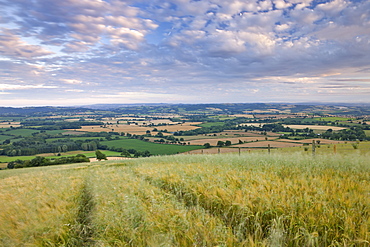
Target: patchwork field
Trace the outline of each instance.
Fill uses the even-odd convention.
[[[205,139],[191,140],[187,141],[190,142],[191,145],[203,145],[206,143],[210,143],[210,145],[215,146],[216,146],[218,141],[229,141],[233,144],[235,144],[239,143],[239,140],[243,142],[252,142],[265,140],[266,137],[269,141],[271,139],[276,139],[273,137],[267,137],[262,136],[254,137],[234,137],[224,136],[221,138],[213,139]]]
[[[138,151],[144,151],[149,150],[152,155],[162,155],[175,154],[185,152],[202,148],[202,146],[191,145],[187,145],[183,146],[184,145],[162,144],[154,143],[141,141],[136,139],[120,139],[122,140],[105,141],[99,142],[103,145],[107,145],[109,147],[121,147],[125,149],[134,149]]]
[[[190,246],[356,246],[365,247],[369,244],[370,214],[370,176],[369,157],[365,155],[319,155],[315,157],[297,154],[271,155],[252,153],[240,155],[184,155],[98,162],[59,166],[0,171],[0,246]]]
[[[108,125],[107,127],[93,126],[84,126],[83,125],[81,129],[77,129],[74,131],[96,132],[121,132],[139,135],[145,135],[147,130],[151,131],[155,128],[158,130],[163,130],[167,129],[168,132],[184,131],[189,130],[193,130],[199,128],[199,127],[193,125],[198,123],[185,123],[183,124],[170,125],[162,126],[155,126],[137,125],[133,124],[129,125],[125,124],[120,124]],[[168,135],[167,133],[163,133],[164,135]]]
[[[303,129],[308,128],[314,130],[324,130],[331,129],[335,131],[346,129],[348,129],[344,127],[330,126],[313,125],[283,125],[284,127],[288,127],[292,129]]]
[[[314,141],[317,143],[318,140],[320,143],[321,144],[339,144],[348,143],[348,142],[348,141],[329,140],[328,139],[314,138],[316,139],[309,139],[295,140],[281,139],[278,141],[283,142],[291,142],[305,144],[303,143],[310,144]],[[353,142],[349,142],[350,143],[352,143]]]
[[[302,146],[302,144],[298,143],[294,143],[275,141],[263,141],[261,142],[253,142],[236,145],[235,146],[235,147],[252,148],[260,147],[267,148],[269,144],[271,146],[269,147],[278,148],[284,148],[289,147]]]
[[[1,122],[0,125],[0,129],[2,128],[19,127],[21,126],[19,122],[10,122],[10,123],[8,122],[4,123],[6,122]]]

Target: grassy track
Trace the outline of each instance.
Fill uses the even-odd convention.
[[[118,161],[107,161],[94,163],[0,171],[0,245],[7,246],[211,246],[370,246],[370,172],[369,155],[352,154],[342,155],[304,155],[300,153],[280,154],[249,153],[240,155],[182,155],[155,157]]]

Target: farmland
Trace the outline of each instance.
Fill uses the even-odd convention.
[[[110,147],[122,147],[128,149],[134,149],[140,151],[151,150],[151,154],[155,155],[174,154],[185,152],[196,149],[202,148],[202,146],[192,146],[186,145],[188,146],[177,145],[163,144],[159,144],[148,142],[143,142],[139,140],[135,139],[121,139],[123,140],[119,140],[105,141],[101,142],[102,145],[107,145]]]
[[[370,165],[369,110],[363,107],[347,106],[342,112],[334,106],[267,104],[210,104],[198,105],[121,106],[113,109],[51,108],[0,109],[0,153],[0,246],[249,246],[370,246]],[[51,161],[46,165],[15,169],[14,161],[32,163],[34,159],[41,161],[47,159]],[[84,163],[57,165],[54,160],[85,156]],[[108,157],[107,161],[96,161],[96,149]]]
[[[117,161],[106,161],[69,165],[0,171],[0,245],[5,246],[211,246],[368,246],[369,241],[370,171],[368,155],[349,154],[345,155],[302,155],[298,153],[282,154],[247,153],[240,155],[225,154],[215,155],[180,155],[143,158]]]
[[[370,140],[367,109],[363,107],[349,106],[343,109],[343,113],[335,106],[267,104],[210,104],[208,105],[195,105],[120,106],[107,110],[106,106],[101,109],[73,108],[13,108],[0,109],[1,126],[0,131],[0,168],[6,167],[6,162],[21,160],[30,160],[38,156],[53,158],[67,156],[69,152],[84,154],[89,151],[89,157],[96,150],[102,150],[110,156],[139,157],[144,155],[168,155],[182,153],[218,153],[220,147],[223,152],[239,150],[245,151],[266,149],[268,146],[274,150],[296,148],[307,149],[306,145],[310,145],[312,140],[319,141],[322,147],[346,142],[350,145],[354,144],[353,149],[365,146],[357,143]]]

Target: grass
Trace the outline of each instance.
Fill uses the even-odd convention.
[[[12,129],[14,130],[5,131],[2,133],[8,135],[21,136],[25,137],[32,136],[33,133],[40,132],[40,130],[30,129]],[[66,130],[47,130],[46,133],[55,135],[61,133],[66,132]]]
[[[0,246],[72,246],[76,238],[74,234],[77,223],[75,221],[77,212],[78,200],[78,194],[81,190],[84,174],[73,170],[66,169],[62,170],[53,168],[55,169],[22,169],[30,172],[9,171],[8,176],[1,179],[0,188],[1,193],[0,198],[0,206],[2,210],[0,212]]]
[[[338,154],[347,155],[351,154],[356,155],[366,155],[370,154],[370,142],[368,141],[366,142],[361,142],[357,145],[358,149],[354,149],[352,143],[333,144],[317,145],[315,150],[316,154],[325,155]],[[282,148],[274,150],[271,150],[274,152],[285,153],[294,153],[299,152],[307,154],[312,154],[312,146],[310,145],[308,146],[294,147]],[[305,152],[303,148],[308,147],[308,151]]]
[[[78,140],[83,140],[81,141],[88,140],[96,140],[105,139],[101,137],[67,137],[67,136],[63,138],[54,138],[46,139],[47,142],[52,142],[60,140],[70,139],[75,141]]]
[[[0,135],[0,141],[1,143],[6,140],[8,139],[12,139],[14,137],[12,136],[4,135]]]
[[[326,121],[333,121],[331,122],[338,121],[347,121],[354,120],[353,118],[339,117],[320,117],[318,118],[314,118],[315,120]]]
[[[370,130],[364,130],[367,137],[368,136],[369,138],[370,134]]]
[[[160,144],[148,142],[143,141],[135,139],[124,139],[108,141],[103,141],[99,144],[106,145],[109,147],[117,147],[115,148],[121,147],[125,149],[134,149],[138,151],[144,151],[148,150],[151,154],[156,155],[166,155],[180,153],[198,149],[202,148],[202,146],[188,145],[184,146],[178,145],[164,144]]]
[[[88,157],[91,158],[96,156],[94,151],[85,151],[79,150],[77,151],[72,151],[64,153],[61,153],[60,157],[52,154],[41,154],[33,156],[0,156],[0,163],[4,163],[3,167],[0,166],[0,168],[5,168],[7,164],[5,164],[18,159],[23,160],[29,160],[33,159],[37,156],[42,156],[47,158],[54,159],[64,157],[76,156],[78,154],[83,154]],[[120,156],[120,152],[111,151],[107,150],[101,150],[101,152],[105,154],[108,157],[113,157]]]
[[[203,123],[196,126],[205,127],[209,128],[208,127],[218,126],[222,126],[226,123],[222,122],[210,122],[206,123]]]
[[[0,171],[0,245],[7,246],[104,246],[368,246],[370,225],[370,178],[369,155],[350,154],[344,155],[301,155],[301,153],[279,154],[248,153],[244,155],[180,155],[155,157],[117,161],[107,161],[90,164],[82,164]]]

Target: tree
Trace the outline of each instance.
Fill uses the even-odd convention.
[[[205,143],[203,146],[206,148],[210,148],[211,147],[210,143]]]
[[[232,142],[231,144],[231,141],[227,140],[225,143],[225,146],[231,146]]]
[[[218,141],[217,144],[217,146],[221,147],[225,145],[225,142],[221,141]]]
[[[125,149],[124,149],[121,154],[122,156],[127,157],[131,157],[131,154]]]
[[[105,160],[107,160],[106,155],[101,152],[102,151],[96,150],[95,152],[97,160],[100,161],[104,159]]]

